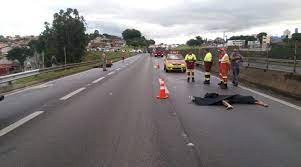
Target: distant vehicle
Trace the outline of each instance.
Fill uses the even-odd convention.
[[[140,49],[139,49],[135,52],[139,53],[143,53],[144,52]]]
[[[164,51],[162,50],[154,50],[152,53],[153,56],[156,57],[163,57],[164,55]]]
[[[165,56],[164,61],[164,69],[166,72],[175,71],[186,72],[186,63],[182,55],[178,54],[167,54],[169,55]]]

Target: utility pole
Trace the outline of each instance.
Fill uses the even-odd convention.
[[[43,50],[42,55],[42,63],[43,63],[42,67],[44,70],[45,66],[45,52]]]
[[[64,51],[65,63],[65,68],[67,63],[66,57],[67,59],[66,52],[66,47],[64,45]]]
[[[296,64],[297,58],[297,42],[295,39],[295,45],[294,58],[294,67],[293,72],[296,73],[296,66],[297,62]]]
[[[266,64],[267,62],[266,67],[267,71],[269,67],[269,44],[267,44],[267,57],[266,62],[267,60]]]
[[[223,32],[223,41],[224,39],[223,43],[223,47],[225,47],[225,32]]]

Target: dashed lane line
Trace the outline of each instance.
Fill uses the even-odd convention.
[[[92,82],[94,84],[98,83],[99,82],[104,79],[106,78],[104,77],[102,77]]]
[[[86,89],[85,87],[79,89],[75,91],[74,91],[71,93],[59,99],[62,100],[66,100],[79,93]]]
[[[107,76],[113,75],[115,72],[114,71],[109,73],[108,72]]]
[[[35,112],[23,118],[16,122],[1,130],[0,131],[0,137],[1,137],[12,131],[17,128],[29,121],[42,114],[43,113],[45,112],[43,111],[38,111],[36,112]]]

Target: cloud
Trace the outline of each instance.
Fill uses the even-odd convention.
[[[196,35],[203,35],[207,37],[214,37],[225,32],[232,34],[239,33],[259,33],[255,31],[268,29],[271,33],[280,32],[284,31],[281,28],[298,26],[301,19],[299,13],[301,10],[301,0],[254,0],[250,1],[236,0],[159,0],[129,0],[125,1],[121,0],[112,0],[108,1],[104,0],[40,0],[23,0],[22,2],[17,0],[10,0],[1,4],[0,13],[3,16],[14,8],[14,4],[18,3],[20,7],[16,9],[17,13],[12,13],[10,17],[5,18],[1,17],[0,22],[5,23],[0,29],[0,33],[5,32],[19,33],[23,31],[30,32],[35,32],[43,28],[43,22],[51,20],[54,12],[68,7],[77,8],[87,21],[89,32],[98,29],[104,33],[111,33],[115,35],[120,35],[123,30],[127,28],[137,28],[146,36],[164,42],[166,41],[171,42],[173,41],[182,42]],[[29,21],[23,21],[29,18]]]

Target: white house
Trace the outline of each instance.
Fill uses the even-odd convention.
[[[263,36],[262,43],[262,48],[268,48],[268,47],[271,43],[271,36],[267,35],[269,36]]]
[[[248,41],[248,47],[251,48],[260,48],[260,42],[258,41]]]
[[[11,49],[12,51],[12,48],[7,46],[7,47],[0,48],[0,53],[4,55],[7,54]]]
[[[228,40],[227,42],[227,46],[236,46],[241,47],[245,45],[245,40]]]

